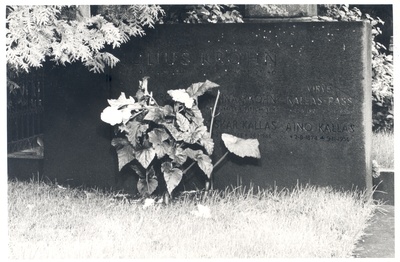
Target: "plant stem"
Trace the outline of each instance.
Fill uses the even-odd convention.
[[[213,126],[215,115],[216,109],[220,94],[220,93],[219,89],[218,91],[215,103],[214,104],[210,126],[210,136],[212,136],[212,132]],[[194,162],[186,168],[183,172],[183,174],[187,174],[185,173],[197,162]],[[210,181],[211,179],[211,174],[210,176]]]
[[[155,106],[159,106],[156,100],[151,96],[149,96],[152,101],[157,105]]]
[[[205,189],[207,191],[211,188],[212,191],[214,189],[213,182],[213,172],[211,172],[210,177],[206,182]],[[216,163],[213,167],[213,169],[221,163],[229,153],[229,151],[227,151]]]
[[[210,136],[212,136],[213,125],[214,121],[215,115],[216,110],[218,101],[219,99],[220,93],[219,89],[218,91],[215,103],[213,109],[211,118],[210,129]]]
[[[216,163],[214,166],[214,168],[220,164],[225,158],[229,153],[229,151],[227,151]]]
[[[220,92],[218,89],[217,95],[212,112],[211,118],[210,129],[210,136],[212,136],[212,135],[214,120],[216,116],[215,114],[218,102],[220,96]],[[208,191],[210,187],[213,189],[213,184],[212,173],[211,171],[210,177],[208,181],[209,183],[206,182],[206,191]],[[218,164],[220,161],[217,162],[217,163]],[[215,168],[215,165],[214,166]]]
[[[196,162],[197,161],[193,161],[183,172],[183,174],[187,174],[186,173]]]

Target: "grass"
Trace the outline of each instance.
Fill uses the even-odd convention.
[[[381,132],[377,133],[374,133],[372,140],[372,159],[377,161],[379,165],[383,168],[388,168],[393,169],[394,167],[394,136],[393,132]]]
[[[205,198],[184,196],[167,206],[158,204],[144,209],[142,203],[115,199],[112,194],[94,191],[89,196],[79,189],[64,189],[52,184],[41,182],[28,182],[8,181],[9,241],[9,259],[37,259],[142,258],[266,258],[336,257],[340,258],[351,257],[353,251],[377,205],[364,201],[365,197],[364,193],[335,191],[328,187],[320,188],[309,186],[299,187],[292,191],[261,191],[257,193],[239,188],[219,192],[213,191]],[[192,211],[197,209],[196,204],[201,204],[210,208],[211,219],[193,215]]]

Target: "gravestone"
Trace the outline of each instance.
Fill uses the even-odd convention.
[[[365,22],[347,22],[281,22],[264,24],[160,25],[143,37],[134,39],[114,52],[121,60],[111,72],[112,98],[117,98],[121,91],[134,96],[140,79],[149,75],[149,90],[154,92],[155,97],[162,105],[170,100],[166,90],[186,88],[196,82],[202,82],[207,79],[220,85],[221,96],[217,110],[219,114],[215,121],[213,136],[215,144],[214,161],[223,155],[226,150],[220,138],[222,133],[228,133],[244,138],[257,138],[260,143],[261,159],[242,158],[230,155],[221,167],[214,171],[215,187],[222,188],[239,183],[244,185],[290,187],[300,183],[304,183],[348,189],[353,188],[370,188],[372,183],[370,154],[371,140],[371,69],[370,26]],[[208,126],[211,112],[216,95],[216,90],[201,97],[199,103]]]
[[[56,181],[62,185],[108,188],[115,187],[115,174],[118,168],[115,152],[110,143],[112,134],[110,126],[100,120],[100,112],[108,105],[107,100],[111,96],[111,92],[107,74],[95,74],[91,72],[81,64],[76,63],[65,67],[60,66],[56,67],[45,65],[42,70],[46,70],[46,79],[44,105],[43,130],[44,149],[43,176]]]

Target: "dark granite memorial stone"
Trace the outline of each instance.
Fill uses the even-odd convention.
[[[68,184],[74,186],[105,187],[115,187],[115,174],[117,170],[117,163],[115,152],[111,146],[111,131],[110,126],[100,120],[100,112],[108,105],[107,100],[111,95],[108,76],[104,74],[95,74],[90,72],[83,65],[75,64],[64,67],[59,66],[55,68],[45,67],[47,76],[45,89],[44,120],[44,149],[43,176],[62,184]]]
[[[231,155],[214,173],[216,187],[222,188],[240,183],[247,185],[252,183],[257,187],[283,186],[288,187],[301,183],[348,188],[371,188],[370,140],[371,136],[371,69],[370,30],[368,24],[359,22],[351,23],[317,23],[293,23],[190,25],[159,25],[141,38],[135,38],[120,48],[112,51],[121,61],[107,74],[93,74],[79,64],[49,70],[45,94],[43,176],[74,185],[114,187],[118,167],[115,150],[111,147],[112,128],[100,120],[100,114],[107,105],[107,99],[118,98],[122,90],[128,95],[135,95],[139,80],[149,75],[149,89],[154,92],[156,99],[162,104],[171,102],[166,90],[186,88],[193,83],[209,80],[219,84],[221,93],[213,135],[215,143],[214,161],[223,155],[226,150],[220,138],[222,133],[228,133],[245,138],[257,138],[260,143],[261,159],[242,158]],[[207,126],[209,126],[211,110],[216,96],[216,89],[202,96],[199,101]]]
[[[260,141],[261,160],[230,156],[221,167],[215,170],[215,185],[220,188],[231,185],[236,185],[238,180],[244,185],[253,184],[260,187],[279,186],[292,186],[298,183],[306,183],[344,188],[370,188],[372,183],[370,152],[371,126],[371,68],[370,29],[368,23],[356,22],[352,23],[328,22],[284,23],[264,24],[162,25],[148,31],[146,36],[134,39],[114,52],[122,60],[111,72],[112,98],[117,98],[122,90],[128,95],[134,95],[142,77],[149,76],[149,90],[153,91],[157,100],[163,104],[170,100],[166,90],[188,88],[192,83],[210,80],[220,85],[221,97],[213,134],[215,143],[214,160],[218,159],[226,150],[220,138],[222,133],[228,133],[245,138],[256,138]],[[213,105],[216,95],[215,91],[202,97],[199,103],[208,126],[210,121],[210,109]]]

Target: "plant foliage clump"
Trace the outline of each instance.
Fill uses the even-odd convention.
[[[176,188],[181,181],[184,174],[196,163],[205,176],[210,179],[214,166],[211,158],[214,148],[214,142],[208,129],[204,124],[204,119],[198,105],[198,97],[202,95],[209,90],[220,86],[210,81],[194,83],[186,89],[169,90],[168,93],[174,101],[174,105],[159,105],[154,98],[152,93],[147,90],[148,77],[144,77],[140,84],[135,97],[127,97],[123,91],[118,99],[108,99],[109,106],[105,108],[101,114],[101,119],[105,122],[117,127],[124,136],[114,138],[111,143],[116,148],[120,171],[127,165],[133,169],[139,177],[137,187],[140,194],[145,196],[153,193],[159,185],[159,178],[156,174],[161,172],[169,195]],[[229,151],[242,157],[253,157],[260,158],[257,139],[242,139],[223,133],[222,138]]]

